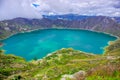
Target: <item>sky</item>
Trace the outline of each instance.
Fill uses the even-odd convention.
[[[42,18],[42,15],[56,15],[71,14],[86,15],[90,16],[92,15],[96,16],[100,15],[105,16],[120,16],[120,0],[0,0],[0,20],[3,20],[10,19],[18,17],[31,18]]]

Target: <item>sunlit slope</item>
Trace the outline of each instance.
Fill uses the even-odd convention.
[[[58,80],[62,79],[64,75],[74,75],[76,72],[83,71],[85,72],[85,75],[81,76],[78,75],[78,77],[86,78],[88,80],[112,80],[118,80],[120,77],[120,60],[119,56],[114,56],[110,57],[110,56],[97,55],[89,54],[79,51],[74,50],[70,48],[66,49],[62,49],[55,52],[46,57],[41,60],[34,61],[34,60],[30,62],[25,62],[24,59],[23,59],[19,57],[8,55],[4,55],[1,51],[0,59],[2,67],[1,66],[0,73],[1,79],[5,79],[6,78],[7,80],[14,79],[19,79],[19,78],[24,80],[28,79],[44,80]],[[4,65],[5,67],[5,68],[3,67]],[[74,78],[76,78],[75,75]],[[66,78],[65,78],[66,80],[68,79]]]

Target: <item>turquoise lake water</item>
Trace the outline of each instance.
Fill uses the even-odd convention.
[[[27,33],[23,33],[17,34],[13,36],[2,41],[4,43],[3,50],[4,48],[6,50],[6,54],[15,54],[15,55],[24,57],[26,60],[30,60],[36,57],[40,59],[41,58],[45,57],[47,54],[60,49],[63,48],[72,48],[76,50],[80,50],[86,52],[98,54],[102,54],[104,50],[102,49],[106,46],[107,46],[109,41],[113,41],[117,39],[116,37],[110,36],[111,35],[101,33],[93,32],[85,30],[73,30],[59,29],[61,30],[55,29],[49,29],[47,30],[40,30]]]

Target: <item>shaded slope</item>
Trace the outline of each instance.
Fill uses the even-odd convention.
[[[10,35],[21,32],[24,32],[32,30],[41,29],[50,29],[55,28],[59,29],[63,28],[68,29],[74,28],[72,29],[81,29],[88,30],[97,31],[109,33],[120,37],[120,24],[119,24],[113,19],[109,17],[99,16],[95,16],[97,17],[90,17],[79,20],[66,20],[58,19],[54,20],[46,18],[40,19],[42,20],[38,19],[32,19],[18,18],[10,20],[2,21],[0,23],[0,39],[2,39],[9,36]]]

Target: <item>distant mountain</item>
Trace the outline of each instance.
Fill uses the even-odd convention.
[[[119,23],[120,23],[120,17],[114,17],[115,20]]]
[[[43,19],[44,18],[55,20],[57,19],[70,20],[80,20],[90,17],[96,17],[94,16],[87,16],[74,14],[66,14],[64,15],[43,15]]]
[[[70,20],[81,20],[87,18],[91,18],[96,17],[98,16],[89,16],[85,15],[71,14],[66,14],[64,15],[43,15],[43,19],[44,18],[55,20],[57,19]],[[120,23],[120,17],[110,17],[113,18],[119,23]]]
[[[120,25],[115,19],[115,18],[108,17],[102,16],[83,16],[78,18],[80,19],[77,19],[77,14],[76,16],[75,14],[76,17],[72,16],[73,15],[69,15],[67,16],[62,16],[58,18],[58,16],[44,16],[44,18],[40,19],[31,19],[21,18],[17,18],[10,20],[1,21],[0,24],[0,39],[2,39],[11,35],[14,34],[21,32],[24,32],[32,30],[41,29],[49,29],[53,28],[62,29],[60,28],[65,29],[72,29],[70,28],[77,29],[82,29],[86,30],[97,31],[109,33],[120,37]]]

